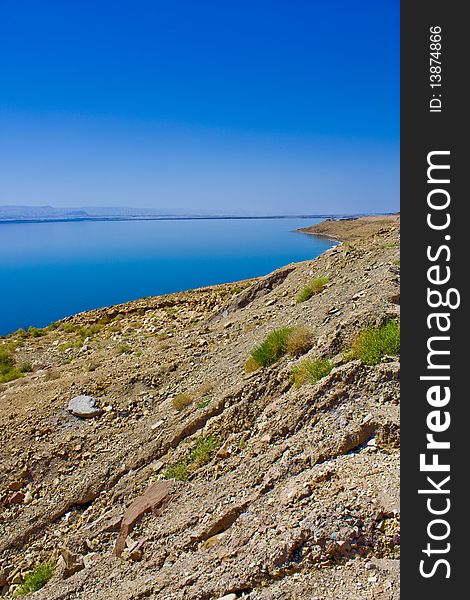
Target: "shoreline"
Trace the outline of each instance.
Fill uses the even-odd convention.
[[[386,215],[369,215],[365,217],[331,220],[325,220],[314,225],[296,230],[296,231],[307,234],[332,240],[340,243],[357,241],[376,234],[387,228],[400,226],[400,212]]]
[[[32,324],[28,327],[44,330],[54,324],[61,324],[83,318],[88,321],[87,315],[91,316],[91,322],[94,321],[93,314],[97,315],[97,319],[110,312],[132,311],[133,305],[151,304],[163,298],[172,298],[180,294],[187,294],[193,292],[216,290],[225,286],[240,286],[245,287],[248,283],[252,284],[269,275],[269,272],[256,277],[218,283],[213,285],[178,290],[170,293],[136,298],[125,302],[100,306],[68,315],[53,321],[49,324],[41,327]],[[386,223],[390,223],[390,219],[385,216],[367,216],[333,220],[325,220],[306,228],[292,230],[293,233],[302,233],[330,241],[334,243],[333,248],[350,241],[347,236],[338,234],[333,232],[338,226],[342,229],[351,229],[353,223],[361,225],[371,220],[375,223],[374,230]],[[18,329],[0,335],[0,340],[5,339],[17,333]],[[323,255],[332,248],[329,247],[313,260]],[[332,230],[327,232],[317,231],[317,229],[327,229]],[[260,219],[265,217],[252,217],[249,219]],[[363,232],[359,237],[367,237]],[[285,268],[285,264],[278,269]],[[221,217],[212,217],[213,220]],[[291,264],[299,264],[298,261]]]
[[[230,215],[226,216],[218,215],[190,215],[184,216],[172,215],[160,216],[156,215],[140,216],[94,216],[70,217],[18,218],[5,219],[0,218],[0,225],[11,224],[57,223],[84,222],[107,222],[136,221],[168,221],[213,220],[269,220],[292,219],[321,219],[325,221],[334,220],[340,220],[347,221],[365,218],[373,216],[369,214],[336,215],[328,214],[305,214],[297,215],[270,215],[254,216],[244,215],[240,216],[236,215]]]

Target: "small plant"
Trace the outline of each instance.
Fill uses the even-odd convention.
[[[0,373],[2,373],[4,368],[5,369],[9,369],[14,366],[15,362],[14,358],[12,354],[9,350],[2,348],[0,348]]]
[[[17,367],[15,359],[13,353],[7,348],[0,348],[0,383],[6,383],[23,376],[23,373],[19,367]]]
[[[251,373],[259,369],[261,367],[260,366],[256,360],[251,356],[250,356],[245,363],[244,368],[246,373]]]
[[[92,338],[95,334],[99,333],[102,328],[102,326],[97,323],[95,323],[87,327],[81,327],[77,330],[80,340],[83,341],[87,338]]]
[[[309,299],[313,296],[322,292],[325,287],[329,281],[328,277],[317,277],[304,287],[299,293],[296,299],[296,303],[301,303]]]
[[[309,350],[312,345],[312,339],[311,332],[305,327],[288,328],[286,327],[271,332],[261,344],[254,349],[245,364],[245,371],[248,373],[252,372],[261,367],[266,367],[273,364],[287,353],[293,356],[300,356]]]
[[[292,370],[292,376],[295,386],[299,387],[307,382],[314,384],[331,372],[333,365],[329,359],[318,359],[312,360],[306,359]]]
[[[198,387],[197,392],[199,395],[204,396],[208,395],[213,389],[214,385],[212,381],[208,380],[205,381],[205,382]]]
[[[193,403],[193,397],[188,393],[180,393],[173,397],[172,402],[173,407],[177,410],[180,411],[187,407],[188,406]]]
[[[393,261],[393,264],[396,266],[400,267],[400,259],[397,259]]]
[[[272,365],[286,353],[287,349],[287,340],[290,334],[294,330],[291,328],[282,328],[277,330],[272,331],[261,344],[254,349],[251,354],[252,358],[259,367],[266,367]],[[246,370],[247,365],[245,365]]]
[[[217,447],[218,446],[216,438],[211,435],[199,437],[195,442],[194,448],[190,452],[189,458],[194,469],[205,464],[208,462],[212,454]]]
[[[198,403],[198,407],[199,409],[203,409],[205,408],[209,405],[211,401],[211,397],[210,396],[206,396]]]
[[[289,334],[286,341],[286,350],[289,355],[297,357],[302,355],[306,353],[312,346],[312,334],[307,328],[303,327],[299,327],[292,330]]]
[[[15,596],[24,596],[40,589],[50,580],[55,570],[54,565],[47,563],[41,563],[32,571],[26,575],[15,592]]]
[[[122,354],[129,354],[133,352],[133,351],[132,347],[127,344],[124,344],[119,346],[118,351]]]
[[[18,370],[22,373],[25,373],[32,372],[32,365],[30,361],[24,361],[18,366]]]
[[[379,326],[370,326],[360,332],[352,343],[352,356],[361,360],[368,365],[375,365],[379,363],[385,355],[399,355],[400,351],[400,326],[398,321],[394,320],[390,320]]]
[[[38,337],[44,336],[46,334],[46,330],[45,329],[37,328],[32,326],[28,328],[27,333],[28,336],[33,338]]]
[[[182,481],[187,481],[188,477],[188,467],[184,461],[181,461],[169,466],[166,470],[164,474],[164,479],[174,479]]]
[[[61,375],[59,371],[55,369],[51,369],[47,371],[46,372],[45,377],[45,381],[50,381],[54,380],[59,379]]]

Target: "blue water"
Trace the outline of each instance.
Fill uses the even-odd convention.
[[[29,325],[43,327],[58,319],[85,310],[125,302],[130,300],[262,275],[288,263],[314,258],[334,244],[327,240],[291,231],[313,224],[315,219],[298,219],[141,221],[34,223],[0,224],[0,336]]]

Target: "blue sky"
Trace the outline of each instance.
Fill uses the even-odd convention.
[[[50,204],[56,206],[130,206],[272,213],[375,212],[398,210],[399,201],[399,0],[330,0],[227,0],[53,1],[3,0],[0,28],[0,204]]]

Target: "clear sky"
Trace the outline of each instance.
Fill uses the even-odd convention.
[[[253,213],[307,213],[382,212],[399,209],[399,0],[54,0],[2,0],[0,26],[0,204],[49,204],[55,206],[124,206],[243,211]]]

